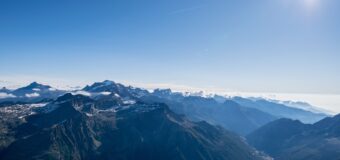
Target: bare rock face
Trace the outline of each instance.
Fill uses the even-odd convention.
[[[248,146],[240,137],[225,130],[219,127],[216,127],[204,122],[193,123],[182,116],[172,113],[165,104],[137,102],[133,104],[125,104],[113,103],[112,107],[100,107],[105,99],[100,99],[96,100],[91,98],[79,95],[66,94],[58,99],[35,110],[33,114],[27,114],[19,118],[12,117],[11,123],[1,123],[2,126],[6,126],[6,134],[0,134],[6,138],[0,139],[3,143],[3,139],[10,140],[1,144],[0,153],[0,159],[263,159],[267,157],[261,155],[254,149]]]

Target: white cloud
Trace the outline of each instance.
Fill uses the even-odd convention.
[[[54,88],[50,88],[47,90],[52,91],[56,91],[58,89]]]
[[[226,92],[220,94],[225,95],[231,96],[252,97],[259,97],[267,99],[273,99],[283,101],[293,101],[306,102],[312,105],[326,110],[329,111],[334,114],[340,113],[340,103],[339,98],[340,100],[340,95],[338,94],[314,94],[284,93],[269,93],[249,92]]]
[[[173,84],[152,84],[134,83],[130,83],[126,82],[126,84],[130,84],[137,87],[142,87],[148,89],[165,88],[169,88],[174,91],[183,92],[191,92],[193,93],[203,91],[204,94],[216,94],[230,96],[254,97],[259,97],[268,99],[272,99],[284,101],[289,101],[287,100],[294,101],[307,102],[312,105],[330,111],[335,114],[340,112],[340,94],[312,94],[296,93],[298,94],[292,93],[277,93],[255,92],[239,92],[229,89],[225,89],[217,87],[206,87],[204,88]]]
[[[91,93],[84,91],[74,91],[76,92],[71,92],[72,95],[78,95],[91,96]]]
[[[6,93],[0,92],[0,99],[9,98],[15,98],[16,96],[12,94],[8,94]]]
[[[36,93],[26,94],[24,95],[29,98],[39,97],[41,95],[39,94],[35,92]]]

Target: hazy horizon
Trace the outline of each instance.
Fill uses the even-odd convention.
[[[297,93],[281,93],[259,92],[249,92],[232,90],[223,88],[205,87],[201,88],[199,87],[177,84],[153,83],[141,83],[123,80],[119,81],[111,79],[104,79],[109,80],[129,86],[138,87],[150,90],[159,89],[170,89],[177,92],[190,92],[194,93],[199,92],[203,92],[206,94],[215,94],[225,96],[234,96],[262,98],[276,100],[285,101],[300,102],[304,102],[308,103],[313,106],[323,109],[327,113],[334,115],[340,113],[340,102],[338,101],[340,98],[340,94],[319,94]],[[81,89],[87,85],[90,85],[96,82],[101,82],[105,80],[90,81],[86,82],[86,81],[79,82],[79,81],[56,80],[55,78],[51,79],[47,78],[39,79],[35,79],[29,79],[29,78],[24,81],[20,80],[16,81],[13,79],[9,81],[0,81],[0,88],[5,87],[11,89],[15,89],[26,86],[32,82],[36,82],[51,86],[58,89],[73,90],[77,89]]]

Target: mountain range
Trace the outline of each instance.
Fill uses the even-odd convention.
[[[287,140],[284,139],[294,134],[314,132],[310,130],[310,126],[320,126],[327,125],[321,122],[328,119],[328,114],[300,108],[269,100],[238,97],[231,98],[218,95],[204,96],[200,94],[193,94],[174,92],[169,89],[158,89],[150,91],[105,80],[86,86],[82,89],[69,91],[59,90],[52,87],[34,82],[25,87],[19,88],[15,90],[1,89],[0,94],[11,95],[0,99],[0,159],[24,159],[28,157],[32,159],[180,159],[271,159],[267,154],[275,158],[281,158],[288,148],[277,144]],[[286,127],[294,127],[287,131],[287,135],[277,133],[280,138],[270,141],[273,129],[266,127],[283,123],[282,121],[294,122]],[[246,143],[253,145],[255,149]],[[295,146],[290,142],[290,146]]]
[[[162,103],[166,103],[174,112],[178,114],[182,114],[186,116],[193,121],[205,121],[211,124],[219,125],[229,130],[239,134],[244,135],[267,123],[276,119],[276,117],[261,111],[254,109],[241,106],[235,102],[227,99],[220,103],[215,100],[216,99],[196,96],[184,96],[178,93],[173,93],[169,90],[157,90],[151,94],[153,95],[147,97],[143,97],[144,102],[145,101]]]
[[[101,98],[102,99],[107,98],[100,107],[109,107],[115,103],[123,104],[124,103],[130,103],[136,101],[163,103],[167,104],[173,112],[184,115],[192,121],[205,121],[214,125],[219,125],[227,129],[240,135],[244,136],[265,124],[279,118],[287,118],[299,120],[305,123],[314,123],[328,116],[326,113],[317,113],[277,103],[263,99],[255,99],[238,97],[228,98],[216,95],[208,97],[197,94],[185,94],[177,92],[173,92],[169,89],[157,89],[152,92],[144,89],[127,86],[107,80],[101,82],[97,82],[91,85],[87,85],[83,89],[71,91],[58,90],[50,86],[41,84],[34,82],[24,87],[13,90],[4,89],[3,94],[12,95],[12,96],[0,99],[1,105],[9,104],[14,102],[19,103],[27,103],[49,101],[57,98],[57,97],[69,92],[89,96],[95,99]]]
[[[0,93],[2,93],[8,95],[8,96],[0,98],[0,102],[7,101],[18,101],[25,102],[29,101],[30,102],[34,101],[38,101],[46,99],[54,99],[63,94],[67,92],[65,91],[56,89],[50,86],[37,83],[38,82],[32,82],[32,83],[24,87],[19,88],[14,90],[10,90],[4,87],[0,89]]]
[[[315,110],[307,111],[306,113],[306,110],[295,107],[294,107],[279,103],[275,103],[275,102],[263,99],[258,99],[252,100],[254,99],[248,99],[240,97],[233,97],[232,100],[243,106],[256,109],[270,114],[278,118],[287,118],[297,120],[299,120],[304,123],[314,123],[326,117],[328,115],[324,113],[317,113],[313,111]]]
[[[11,106],[5,107],[7,112],[1,112],[1,132],[0,155],[1,159],[267,159],[268,157],[260,153],[245,143],[242,138],[220,127],[213,126],[205,122],[191,122],[184,117],[173,113],[165,104],[136,102],[132,104],[120,104],[116,102],[109,108],[104,109],[100,106],[106,98],[97,100],[81,95],[73,95],[68,93],[46,104],[39,105],[35,104],[30,104],[26,106]],[[13,108],[30,110],[26,112],[9,112]]]
[[[249,143],[258,149],[267,153],[272,156],[276,159],[298,159],[321,160],[327,159],[328,160],[336,160],[340,159],[340,150],[339,152],[340,144],[340,115],[337,115],[333,117],[328,117],[316,123],[312,124],[304,124],[297,120],[285,119],[280,119],[269,123],[265,125],[248,135],[247,139]]]

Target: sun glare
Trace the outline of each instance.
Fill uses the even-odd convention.
[[[316,9],[319,4],[319,0],[303,0],[303,3],[305,7],[309,10],[313,10]]]

